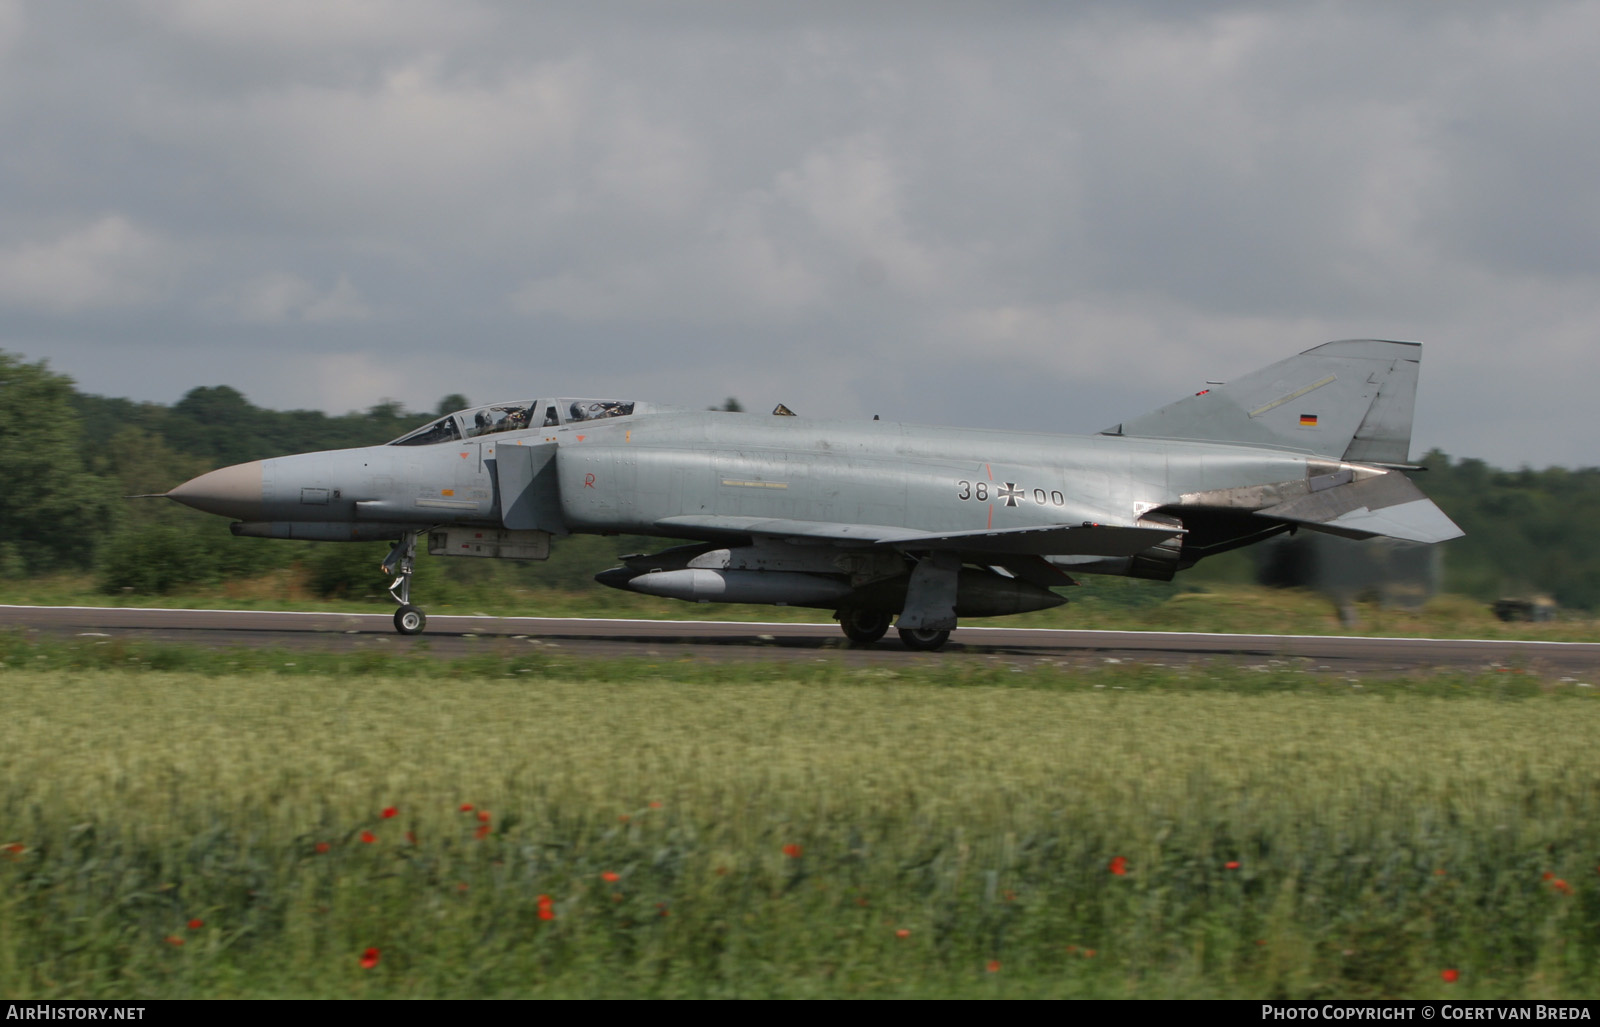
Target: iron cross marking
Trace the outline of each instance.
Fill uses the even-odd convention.
[[[1006,507],[1016,507],[1018,504],[1018,498],[1025,496],[1026,490],[1018,488],[1015,483],[1007,482],[1004,487],[997,492],[997,496],[1006,499]]]

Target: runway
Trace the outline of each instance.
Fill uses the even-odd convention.
[[[837,660],[847,664],[919,665],[933,661],[978,660],[1033,664],[1099,664],[1118,662],[1169,665],[1218,660],[1251,666],[1291,665],[1315,672],[1404,674],[1437,670],[1490,671],[1511,668],[1554,679],[1568,678],[1600,685],[1600,643],[1298,635],[1274,635],[961,627],[939,654],[906,651],[894,634],[867,648],[849,646],[836,625],[719,621],[679,621],[432,615],[424,636],[406,637],[395,633],[388,613],[284,612],[92,607],[0,606],[0,628],[72,638],[123,639],[217,647],[409,651],[449,658],[534,646],[583,657],[641,657],[729,661],[770,660]]]

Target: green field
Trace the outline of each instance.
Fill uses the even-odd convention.
[[[1542,682],[1523,674],[1378,681],[1226,668],[1020,671],[952,661],[925,675],[837,666],[567,661],[495,648],[473,661],[32,643],[0,636],[0,993],[7,997],[403,996],[1249,996],[1591,996],[1600,994],[1600,706],[1586,682]]]

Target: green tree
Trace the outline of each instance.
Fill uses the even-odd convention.
[[[29,363],[0,350],[0,525],[4,526],[5,540],[29,573],[91,566],[99,540],[109,531],[116,517],[115,482],[87,471],[80,450],[81,435],[75,414],[72,379],[49,371],[44,361]]]

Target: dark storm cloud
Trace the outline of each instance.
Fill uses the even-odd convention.
[[[542,4],[354,0],[250,5],[190,0],[84,6],[0,0],[0,347],[50,360],[92,391],[170,401],[195,385],[230,382],[262,404],[350,409],[393,395],[422,410],[446,393],[611,392],[700,405],[737,394],[753,408],[781,400],[809,413],[1090,431],[1166,401],[1207,377],[1226,377],[1332,338],[1375,335],[1428,342],[1416,443],[1508,463],[1600,463],[1573,418],[1598,372],[1600,204],[1586,90],[1600,45],[1600,5],[1103,3],[1086,5]]]

